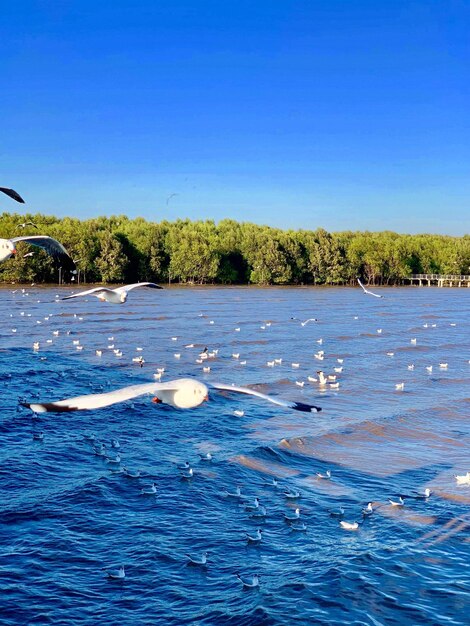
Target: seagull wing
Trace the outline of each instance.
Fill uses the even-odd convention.
[[[103,287],[96,287],[98,288],[93,288],[88,290],[67,296],[61,299],[64,300],[79,297],[81,296],[92,295],[92,294],[98,296],[100,293],[113,292],[113,290]]]
[[[162,289],[164,288],[154,283],[148,282],[141,282],[139,283],[131,284],[116,288],[114,291],[117,293],[121,293],[125,292],[126,293],[133,289],[140,287],[147,287],[157,289]]]
[[[382,298],[384,296],[377,294],[376,294],[366,289],[358,277],[357,279],[358,283],[361,287],[364,293],[368,295],[371,295],[378,298]]]
[[[154,394],[164,390],[173,390],[178,388],[178,380],[162,383],[147,383],[129,386],[109,392],[100,394],[90,394],[66,399],[54,402],[34,403],[22,402],[21,404],[30,409],[36,413],[51,412],[68,412],[82,410],[98,409],[129,400],[147,394]]]
[[[363,284],[362,283],[358,277],[357,280],[359,285],[366,294],[367,292],[367,291]]]
[[[241,393],[254,396],[270,402],[277,405],[304,412],[318,412],[322,410],[321,407],[298,402],[285,400],[258,392],[253,389],[220,383],[212,383],[211,387],[218,390]]]
[[[67,270],[73,273],[76,273],[76,267],[72,258],[71,258],[62,244],[56,240],[48,236],[36,235],[38,236],[24,236],[12,238],[11,241],[15,243],[22,242],[27,243],[42,248],[56,259],[63,269]]]
[[[13,189],[0,187],[0,192],[2,192],[10,197],[20,203],[25,203],[25,202],[21,196],[14,190]]]

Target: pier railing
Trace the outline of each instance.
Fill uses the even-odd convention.
[[[420,286],[427,286],[436,285],[439,287],[443,287],[447,286],[452,287],[470,287],[470,275],[457,275],[451,274],[447,275],[439,274],[412,274],[409,278],[412,284],[417,284]]]

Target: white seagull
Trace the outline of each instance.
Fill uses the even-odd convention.
[[[301,323],[302,328],[310,322],[314,322],[319,321],[315,318],[310,318],[306,320],[302,322]]]
[[[188,559],[188,564],[193,565],[201,566],[205,566],[207,563],[207,559],[208,553],[204,552],[201,557],[195,557],[189,554],[186,554],[186,555]]]
[[[182,378],[162,383],[156,382],[133,385],[105,393],[84,395],[53,402],[22,402],[21,404],[36,413],[53,412],[67,412],[81,410],[99,409],[141,396],[149,394],[153,395],[153,403],[164,403],[177,408],[188,409],[197,407],[209,399],[209,386],[195,379]],[[321,411],[321,407],[283,399],[267,395],[248,388],[218,383],[212,383],[210,388],[215,390],[247,394],[267,401],[280,406],[303,412],[316,412]]]
[[[263,530],[259,529],[252,535],[246,533],[246,538],[248,543],[260,543],[262,539],[262,531]]]
[[[102,568],[103,571],[105,571],[109,578],[114,579],[124,579],[125,577],[125,570],[123,565],[121,565],[118,570],[109,570],[106,568]]]
[[[373,296],[379,298],[383,298],[383,296],[372,292],[366,289],[358,277],[357,279],[358,283],[362,289],[365,294]]]
[[[350,523],[351,522],[341,521],[339,523],[342,529],[347,530],[353,531],[358,529],[359,525],[358,522]]]
[[[17,254],[16,244],[22,242],[36,246],[41,248],[56,259],[61,268],[73,274],[76,273],[76,267],[74,262],[62,244],[56,240],[48,236],[40,235],[35,236],[26,236],[16,237],[9,239],[0,238],[0,262],[5,260]]]
[[[236,575],[237,577],[243,585],[244,587],[249,588],[254,588],[259,587],[259,575],[254,575],[250,578],[243,578],[237,573]]]
[[[136,288],[145,287],[156,289],[162,289],[164,288],[152,282],[143,282],[122,286],[114,289],[110,289],[105,287],[99,287],[88,290],[62,298],[64,300],[90,295],[96,296],[101,301],[116,304],[121,304],[126,302],[128,296],[128,292]]]
[[[400,496],[398,501],[394,501],[390,499],[389,498],[389,502],[392,506],[397,507],[403,507],[405,503],[404,504],[404,499]]]

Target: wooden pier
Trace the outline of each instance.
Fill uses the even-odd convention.
[[[452,275],[430,274],[413,274],[407,279],[411,281],[411,284],[416,284],[420,286],[429,286],[436,285],[439,287],[470,287],[470,275]]]

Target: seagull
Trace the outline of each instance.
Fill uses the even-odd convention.
[[[162,289],[164,288],[152,282],[143,282],[123,286],[113,289],[103,287],[99,287],[88,290],[62,298],[64,300],[90,295],[94,295],[101,301],[116,304],[121,304],[126,302],[130,290],[141,287],[147,287],[155,289]]]
[[[238,499],[242,497],[241,489],[238,485],[235,490],[235,492],[231,492],[225,491],[224,493],[225,497],[233,498]]]
[[[359,526],[358,522],[350,523],[351,522],[341,521],[339,523],[341,528],[345,530],[349,530],[352,531],[357,530]]]
[[[61,243],[51,237],[43,235],[29,236],[14,237],[10,239],[0,238],[0,262],[5,260],[17,254],[16,245],[21,242],[33,245],[42,248],[49,254],[54,257],[59,264],[63,269],[72,273],[76,273],[76,268],[75,263]]]
[[[272,478],[272,480],[270,481],[265,481],[264,484],[265,486],[274,487],[276,488],[279,487],[279,482],[276,478]]]
[[[151,486],[150,488],[142,488],[141,490],[141,494],[144,495],[155,495],[157,492],[157,484],[154,482]],[[127,472],[125,473],[128,475],[129,475]]]
[[[246,538],[248,543],[260,543],[262,539],[262,530],[258,529],[255,533],[254,535],[249,535],[251,534],[246,533]]]
[[[258,574],[254,575],[250,578],[243,578],[237,573],[236,575],[237,577],[243,585],[244,587],[249,588],[254,588],[259,587],[259,580],[260,578]]]
[[[315,318],[310,318],[306,320],[302,322],[301,321],[301,326],[303,327],[307,325],[310,322],[314,322],[319,321]]]
[[[123,565],[121,565],[118,570],[109,570],[106,568],[102,568],[102,570],[106,572],[109,578],[114,579],[124,579],[125,577],[125,570]]]
[[[389,498],[389,502],[392,506],[397,507],[403,507],[405,503],[404,504],[404,499],[400,496],[398,501],[394,501],[390,499]]]
[[[293,515],[284,514],[284,519],[288,522],[294,522],[300,518],[300,514],[301,512],[300,508],[297,507],[295,510]]]
[[[428,499],[432,494],[433,493],[430,488],[426,488],[423,493],[419,493],[413,497],[417,498],[415,499]]]
[[[201,461],[205,461],[209,462],[212,461],[213,457],[213,455],[209,452],[205,453],[199,453],[200,459]]]
[[[260,502],[258,498],[256,497],[254,500],[254,504],[252,505],[246,505],[245,508],[246,511],[252,511],[258,509],[260,505]]]
[[[331,471],[329,470],[327,470],[325,474],[320,473],[316,473],[317,478],[322,479],[330,479],[331,477]]]
[[[17,224],[16,229],[21,228],[26,228],[27,226],[31,226],[37,229],[38,229],[38,226],[31,221],[28,221],[28,222]]]
[[[0,187],[0,192],[4,193],[5,194],[19,203],[25,203],[24,199],[14,190],[10,188],[8,188]]]
[[[373,507],[371,502],[369,502],[366,507],[362,509],[362,512],[363,516],[367,516],[371,515],[374,511]]]
[[[183,471],[180,475],[182,480],[191,480],[194,476],[194,472],[193,468],[190,467],[187,472]]]
[[[358,277],[357,279],[358,283],[362,289],[364,293],[365,294],[373,296],[379,298],[383,298],[383,296],[372,292],[366,289]]]
[[[141,396],[149,394],[154,395],[152,402],[157,403],[163,403],[178,408],[187,409],[197,407],[209,399],[209,387],[196,379],[182,378],[162,383],[156,382],[133,385],[105,393],[84,395],[53,402],[22,402],[21,404],[36,413],[53,412],[67,412],[81,410],[99,409]],[[213,383],[210,388],[215,390],[247,394],[267,401],[280,406],[303,412],[316,412],[321,411],[321,407],[299,402],[285,400],[263,394],[252,389],[219,383]]]
[[[301,492],[297,490],[294,491],[290,490],[284,492],[284,496],[288,499],[293,500],[297,499],[301,497]]]
[[[464,475],[454,475],[458,485],[470,484],[470,472],[466,472],[468,473]]]
[[[204,552],[201,557],[195,557],[189,554],[186,554],[187,557],[189,561],[188,562],[189,565],[206,566],[208,553]]]
[[[395,384],[395,389],[398,391],[403,391],[404,389],[405,383],[403,382],[401,383]]]
[[[338,510],[330,511],[330,516],[335,517],[343,517],[345,511],[344,507],[340,506]]]
[[[42,432],[38,432],[40,433],[33,433],[33,440],[35,440],[42,441],[44,438],[44,433]]]
[[[166,202],[167,207],[171,199],[172,198],[179,195],[178,193],[171,193],[168,197],[167,195]]]

